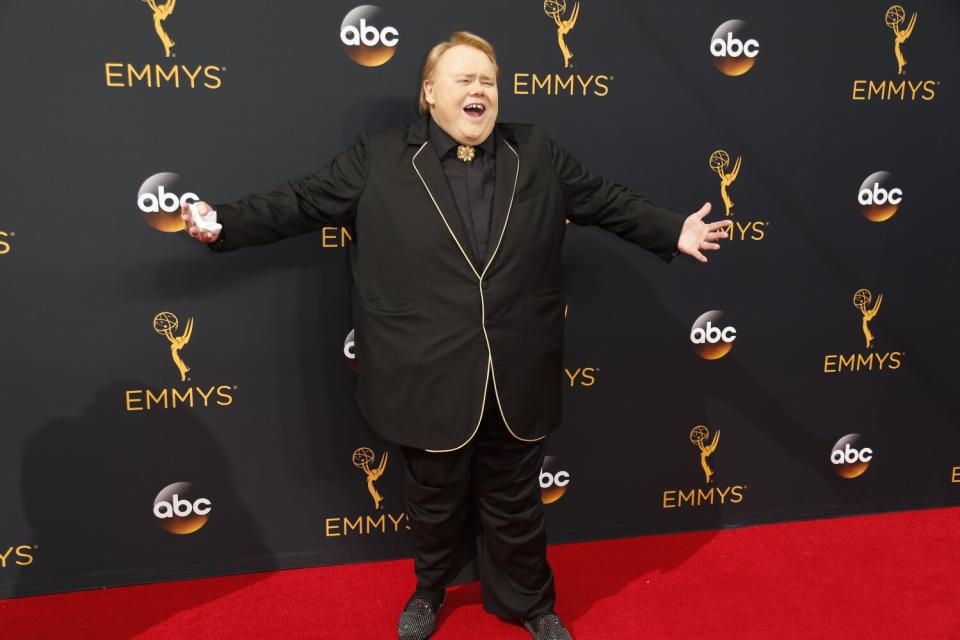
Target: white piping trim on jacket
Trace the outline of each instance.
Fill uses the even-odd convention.
[[[488,269],[492,263],[498,251],[508,224],[516,189],[520,167],[520,160],[518,152],[504,140],[504,144],[517,156],[517,168],[511,197],[504,223],[498,243],[485,268],[480,277],[481,282],[480,287],[483,323],[482,326],[490,358],[491,377],[493,381],[493,386],[498,407],[505,426],[512,436],[517,439],[524,442],[535,442],[544,439],[546,435],[531,439],[522,438],[512,431],[504,413],[500,402],[499,395],[495,378],[495,368],[493,363],[492,350],[486,329],[485,314],[485,308],[482,285],[482,279]]]
[[[430,141],[425,141],[412,158],[412,164],[417,174],[427,191],[436,208],[440,214],[448,231],[453,238],[463,256],[473,272],[479,279],[481,276],[476,270],[470,259],[467,255],[456,236],[453,232],[433,195],[419,171],[415,163],[417,157]]]
[[[416,165],[415,161],[422,150],[429,144],[429,140],[424,142],[412,158],[412,165],[439,213],[448,231],[453,238],[472,271],[477,276],[481,302],[481,326],[488,352],[488,363],[484,386],[483,399],[481,405],[480,417],[471,435],[460,445],[451,449],[441,450],[424,449],[429,452],[451,452],[466,446],[475,435],[482,420],[485,404],[488,381],[492,380],[496,401],[505,426],[512,436],[518,440],[526,442],[534,442],[544,439],[546,435],[533,439],[527,439],[517,436],[509,426],[502,408],[496,383],[490,340],[486,330],[485,307],[485,302],[483,294],[483,278],[493,261],[498,251],[506,230],[513,204],[520,168],[520,161],[518,152],[504,140],[504,144],[517,156],[517,166],[515,178],[507,213],[498,242],[482,273],[478,273],[476,269],[449,225],[442,211]]]

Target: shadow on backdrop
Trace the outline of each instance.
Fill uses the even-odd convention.
[[[131,416],[120,411],[125,389],[145,388],[141,381],[121,381],[102,388],[79,416],[51,419],[26,442],[22,462],[22,505],[37,548],[37,560],[29,573],[24,572],[12,595],[21,596],[43,592],[86,589],[274,568],[273,554],[262,537],[259,527],[234,489],[234,472],[218,442],[200,419],[191,411],[145,412]],[[153,512],[154,500],[168,484],[191,481],[199,495],[213,503],[207,523],[198,530],[184,536],[163,530]],[[139,618],[123,617],[123,623],[137,627],[118,628],[114,623],[101,627],[99,638],[127,638],[173,614],[226,594],[213,589],[191,590],[180,601],[136,602]],[[31,622],[39,637],[56,637],[83,620],[39,619]]]

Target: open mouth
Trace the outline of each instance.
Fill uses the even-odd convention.
[[[479,103],[470,103],[463,108],[464,113],[470,118],[477,119],[481,118],[486,111],[486,107]]]

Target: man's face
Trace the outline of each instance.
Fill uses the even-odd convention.
[[[434,70],[433,77],[424,83],[425,98],[430,107],[430,115],[444,131],[461,144],[476,145],[484,141],[493,130],[498,112],[498,98],[495,67],[488,57],[478,49],[465,45],[457,45],[447,50],[440,58]]]

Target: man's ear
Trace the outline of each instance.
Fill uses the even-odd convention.
[[[428,80],[424,81],[423,85],[425,100],[431,107],[435,106],[435,99],[433,95],[433,84]]]

